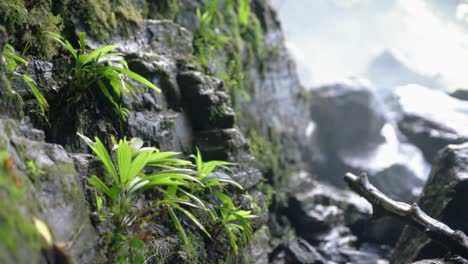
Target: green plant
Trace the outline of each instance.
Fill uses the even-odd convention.
[[[17,78],[21,79],[30,89],[33,95],[37,101],[41,113],[44,114],[47,110],[49,106],[47,101],[39,90],[35,81],[26,73],[22,73],[19,71],[20,65],[28,66],[28,61],[20,56],[16,54],[15,50],[10,44],[6,44],[2,53],[5,61],[7,72],[8,79],[11,81]]]
[[[189,185],[189,182],[199,182],[195,177],[185,173],[185,170],[178,169],[174,166],[185,166],[190,165],[190,162],[172,157],[178,154],[174,152],[161,152],[154,148],[142,148],[143,142],[139,139],[132,139],[130,142],[124,139],[119,141],[115,147],[116,155],[116,162],[114,162],[104,145],[97,137],[94,142],[82,134],[78,134],[94,152],[99,158],[103,164],[106,171],[111,177],[110,183],[107,183],[97,176],[93,176],[88,180],[90,184],[109,198],[111,202],[111,215],[114,224],[118,231],[121,232],[135,221],[135,213],[132,207],[137,195],[143,191],[154,188],[163,191],[162,187],[185,185]],[[163,168],[163,170],[147,174],[143,172],[146,166]]]
[[[206,207],[210,208],[210,216],[213,223],[211,230],[214,240],[224,231],[228,236],[231,247],[237,256],[239,245],[242,245],[252,239],[252,230],[249,219],[257,217],[249,210],[243,210],[235,205],[232,199],[224,192],[224,188],[229,185],[235,186],[242,191],[243,187],[235,181],[228,175],[222,172],[216,171],[216,167],[224,167],[234,164],[230,162],[215,160],[204,162],[200,151],[197,149],[196,156],[192,155],[197,169],[197,178],[203,183],[204,189],[197,192],[205,192],[205,199],[214,198],[214,202],[208,203]]]
[[[91,176],[87,181],[105,197],[96,194],[96,204],[97,210],[101,215],[100,220],[111,219],[116,233],[113,237],[114,252],[128,252],[132,250],[125,235],[127,229],[142,218],[135,206],[135,201],[141,193],[147,190],[157,190],[161,198],[153,201],[153,208],[165,209],[184,244],[188,246],[190,242],[180,217],[185,217],[209,238],[213,236],[217,238],[222,234],[227,234],[233,251],[237,254],[239,245],[253,238],[249,218],[257,217],[249,211],[236,207],[231,199],[225,192],[225,187],[232,186],[242,190],[242,186],[236,182],[225,173],[215,168],[228,166],[234,164],[226,161],[212,161],[204,162],[201,153],[197,148],[197,155],[192,155],[197,170],[193,170],[192,162],[175,158],[176,152],[162,152],[155,148],[149,147],[144,147],[141,139],[134,138],[129,141],[124,139],[117,142],[114,147],[115,155],[109,153],[102,142],[97,138],[93,141],[82,134],[78,134],[101,160],[107,173],[110,177],[103,177]],[[209,229],[204,226],[209,225]]]
[[[82,32],[78,34],[78,42],[80,49],[76,50],[71,43],[58,34],[49,31],[49,36],[68,50],[74,61],[73,67],[69,70],[68,74],[71,80],[65,92],[65,102],[75,106],[87,99],[95,97],[93,94],[99,91],[115,108],[120,114],[122,118],[127,118],[128,110],[121,106],[122,95],[126,92],[135,90],[135,88],[129,79],[133,80],[159,92],[159,88],[142,76],[130,70],[122,54],[114,51],[118,46],[110,45],[103,46],[91,51],[86,50],[85,33]]]

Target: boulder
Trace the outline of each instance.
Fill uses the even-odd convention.
[[[347,172],[359,173],[364,172],[369,174],[373,183],[388,195],[407,201],[414,199],[417,191],[421,189],[429,171],[428,166],[419,150],[412,145],[404,142],[400,139],[396,130],[385,113],[385,107],[376,97],[369,86],[362,82],[354,80],[346,82],[333,84],[320,87],[311,91],[311,114],[316,126],[313,137],[315,141],[312,145],[317,145],[320,149],[320,159],[313,161],[314,168],[320,179],[326,180],[337,186],[345,186],[342,177]]]
[[[284,212],[288,217],[290,222],[295,228],[296,235],[303,238],[314,247],[323,258],[334,263],[375,263],[384,255],[388,256],[388,253],[381,249],[382,246],[377,244],[368,244],[364,247],[358,248],[358,241],[363,235],[369,222],[368,221],[372,213],[372,207],[365,199],[352,192],[346,190],[342,190],[330,185],[316,181],[307,172],[301,172],[291,176],[289,180],[289,193],[288,206]],[[279,246],[283,250],[288,247],[293,251],[291,245],[283,246]],[[290,262],[293,263],[310,263],[308,262]]]
[[[468,234],[468,217],[466,213],[468,210],[468,204],[466,203],[468,191],[468,143],[458,145],[450,145],[440,152],[434,162],[432,170],[428,181],[418,202],[419,207],[430,216],[441,221],[453,229],[457,230],[461,230]],[[417,260],[433,258],[442,258],[447,254],[448,250],[433,242],[422,233],[410,227],[406,227],[401,235],[397,244],[393,258],[392,263],[409,263]]]
[[[419,85],[408,85],[399,87],[395,90],[394,97],[398,105],[400,113],[398,117],[398,126],[404,135],[421,150],[428,161],[433,161],[438,151],[449,144],[458,144],[468,140],[468,102],[459,100],[448,95],[440,91],[436,91]]]
[[[19,199],[1,207],[5,209],[0,214],[1,230],[9,231],[3,235],[10,241],[0,240],[0,263],[43,263],[36,260],[41,257],[41,248],[37,245],[31,245],[25,232],[30,227],[20,225],[31,222],[33,217],[42,220],[49,228],[55,244],[73,245],[70,247],[64,246],[64,253],[77,263],[95,263],[104,261],[100,255],[98,247],[98,238],[89,218],[89,209],[84,193],[84,189],[72,158],[67,153],[62,146],[44,142],[44,135],[42,131],[32,128],[30,124],[0,116],[0,149],[8,151],[14,167],[17,189],[13,191],[14,186],[2,187],[2,201],[7,202],[12,199]],[[20,209],[18,214],[12,212],[16,206]],[[24,195],[24,200],[17,195]],[[20,230],[16,235],[16,229]]]
[[[468,90],[466,89],[458,89],[449,94],[451,95],[450,96],[454,97],[461,100],[468,101]]]
[[[270,263],[277,264],[323,264],[327,263],[317,250],[306,241],[300,238],[293,239],[294,240],[284,243],[279,246],[273,251],[271,255]]]
[[[372,211],[371,205],[363,198],[352,192],[345,190],[341,190],[331,185],[319,182],[313,179],[310,174],[304,171],[293,175],[289,179],[289,194],[287,214],[296,229],[296,233],[300,236],[310,241],[315,241],[317,234],[331,229],[336,226],[343,225],[356,227],[361,224],[366,220],[370,218]]]

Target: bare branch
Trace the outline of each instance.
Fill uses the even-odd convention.
[[[380,213],[398,217],[403,221],[425,233],[430,238],[446,247],[452,252],[468,259],[468,237],[461,231],[452,229],[445,224],[429,216],[420,209],[415,202],[411,205],[393,200],[380,191],[370,183],[366,174],[364,173],[359,176],[357,176],[351,173],[347,173],[344,178],[351,189],[365,198],[372,204],[374,211],[378,211]]]

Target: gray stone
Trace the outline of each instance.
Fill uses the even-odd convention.
[[[0,144],[2,149],[6,149],[13,158],[19,173],[24,176],[23,180],[29,183],[28,193],[34,198],[30,201],[35,207],[33,215],[46,223],[51,231],[55,243],[67,245],[64,249],[65,253],[78,263],[92,263],[99,260],[97,245],[97,235],[89,219],[89,210],[79,176],[75,169],[73,160],[61,146],[44,142],[40,139],[33,140],[24,136],[21,132],[27,124],[21,124],[16,120],[0,118]],[[22,250],[22,246],[18,245],[18,250]],[[39,251],[40,248],[29,249]]]
[[[297,239],[290,241],[287,243],[283,244],[274,250],[273,254],[272,252],[273,257],[270,262],[274,264],[286,263],[295,264],[323,264],[327,263],[325,259],[318,253],[316,249],[303,239],[297,238]]]
[[[387,121],[384,112],[383,106],[378,100],[372,92],[370,87],[362,81],[352,80],[348,80],[350,81],[321,86],[310,91],[311,103],[310,108],[312,119],[317,123],[317,132],[320,138],[320,144],[328,149],[337,151],[353,147],[375,143],[382,143],[385,139],[381,136],[380,131]]]
[[[370,204],[364,199],[352,192],[344,190],[316,181],[306,171],[292,175],[289,179],[289,205],[287,209],[287,214],[296,229],[296,233],[310,241],[315,240],[318,233],[330,230],[337,226],[343,225],[351,227],[361,225],[371,216],[372,208]]]
[[[434,162],[430,177],[424,188],[423,192],[417,203],[423,211],[430,216],[443,222],[453,229],[468,232],[468,224],[466,212],[468,211],[468,207],[466,202],[468,190],[468,143],[460,145],[450,145],[440,152]],[[391,263],[409,263],[417,260],[443,257],[447,254],[448,250],[433,242],[422,233],[410,227],[406,227],[403,232],[397,244],[393,258]]]
[[[435,91],[418,85],[407,85],[396,89],[394,95],[399,105],[401,113],[399,118],[398,125],[400,129],[412,143],[422,150],[425,157],[428,161],[433,161],[438,151],[449,144],[457,144],[468,140],[468,102],[459,100],[439,91]]]
[[[378,101],[371,88],[363,83],[355,80],[343,83],[338,83],[317,88],[311,91],[311,113],[316,125],[312,144],[320,148],[314,152],[320,153],[320,159],[315,160],[313,169],[318,173],[319,178],[340,186],[345,186],[342,177],[347,172],[359,173],[366,172],[371,177],[371,181],[385,193],[393,197],[397,197],[401,200],[409,201],[415,198],[428,175],[429,167],[419,150],[414,146],[404,142],[398,137],[398,132],[384,113],[385,108],[383,104]]]

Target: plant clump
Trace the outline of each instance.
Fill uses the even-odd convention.
[[[231,165],[231,163],[223,161],[212,161],[204,162],[199,151],[193,157],[195,164],[175,157],[180,153],[172,152],[162,152],[152,147],[143,147],[143,140],[135,138],[129,141],[124,139],[117,141],[113,149],[116,153],[110,154],[98,137],[94,141],[80,134],[80,136],[100,159],[104,166],[107,175],[93,176],[88,179],[89,183],[97,190],[96,197],[96,206],[101,222],[109,224],[112,234],[109,258],[136,258],[131,249],[140,248],[137,254],[142,255],[144,245],[137,236],[132,235],[131,231],[134,226],[149,221],[152,216],[149,212],[162,212],[170,218],[184,245],[190,244],[185,225],[186,219],[192,224],[190,228],[194,227],[201,231],[207,239],[218,240],[227,237],[234,253],[238,254],[238,248],[252,239],[252,231],[250,219],[256,217],[252,212],[238,207],[227,193],[225,188],[231,186],[242,189],[240,185],[231,179],[227,173],[216,171],[217,167]],[[139,208],[136,204],[144,192],[156,192],[157,199],[150,201],[147,207]],[[141,261],[144,257],[136,257]]]

